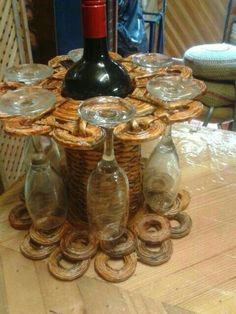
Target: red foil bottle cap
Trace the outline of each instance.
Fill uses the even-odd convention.
[[[107,32],[106,29],[106,5],[104,0],[83,0],[82,5],[83,26],[84,36],[86,38],[102,38],[106,37]]]
[[[93,6],[94,5],[105,4],[105,0],[83,0],[83,2],[82,0],[83,4],[88,5],[92,5]]]

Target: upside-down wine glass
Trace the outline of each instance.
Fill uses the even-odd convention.
[[[150,74],[160,69],[160,68],[169,67],[171,64],[172,66],[173,61],[171,58],[165,55],[158,53],[138,53],[131,56],[131,61],[132,59],[133,64],[142,68],[148,73],[150,73]]]
[[[166,130],[161,139],[152,152],[145,166],[143,174],[143,189],[145,200],[146,202],[153,211],[164,213],[170,210],[176,200],[179,189],[181,174],[178,155],[172,137],[171,132],[172,126],[170,124],[166,126]],[[164,101],[164,107],[168,108],[170,102],[186,99],[192,99],[200,94],[200,87],[194,79],[190,78],[185,79],[179,74],[173,74],[169,75],[156,77],[147,82],[147,89],[151,96],[160,100]]]
[[[128,218],[129,200],[129,186],[128,179],[123,169],[120,168],[115,158],[113,143],[113,128],[121,123],[130,121],[135,116],[135,110],[133,106],[121,98],[109,96],[89,98],[80,104],[79,111],[81,118],[90,123],[102,127],[106,134],[102,159],[98,162],[97,166],[89,176],[87,190],[87,206],[89,223],[91,231],[99,240],[108,241],[113,241],[120,238],[124,233]]]
[[[23,82],[25,85],[13,91],[7,92],[2,98],[0,102],[0,111],[5,112],[10,116],[14,117],[17,116],[24,116],[33,118],[54,105],[56,101],[55,95],[50,91],[36,86],[37,83],[45,79],[53,74],[53,69],[47,65],[41,64],[24,64],[13,66],[7,69],[6,70],[4,76],[5,81]],[[31,136],[25,148],[24,157],[25,155],[25,163],[30,162],[30,154],[38,152],[48,152],[52,150],[54,151],[53,156],[56,164],[59,157],[59,150],[50,138],[46,140],[41,136]],[[45,145],[42,144],[44,141]]]
[[[3,95],[0,100],[0,111],[8,117],[16,117],[18,116],[34,118],[43,112],[53,107],[56,102],[56,97],[53,92],[36,86],[37,83],[52,75],[53,69],[47,65],[39,64],[20,64],[6,69],[4,79],[7,81],[21,82],[26,84],[15,90],[10,90]],[[28,140],[24,148],[24,161],[25,169],[27,169],[30,164],[32,154],[41,152],[53,157],[52,168],[56,164],[57,171],[60,157],[60,152],[55,142],[48,138],[47,137],[47,142],[43,136],[31,135],[33,136],[29,136]],[[24,193],[22,189],[20,197],[24,200]]]

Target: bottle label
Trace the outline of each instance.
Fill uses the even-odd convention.
[[[84,0],[82,3],[83,28],[83,30],[85,39],[86,38],[102,38],[106,37],[107,33],[106,26],[106,5],[104,0]]]

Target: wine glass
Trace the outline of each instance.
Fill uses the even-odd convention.
[[[34,63],[30,64],[23,64],[14,66],[7,68],[4,74],[4,79],[8,81],[13,81],[22,82],[28,85],[31,85],[45,79],[53,74],[53,69],[50,67],[46,65],[42,64],[37,64]]]
[[[191,78],[186,78],[182,76],[178,73],[173,73],[167,75],[161,76],[157,76],[148,81],[146,86],[147,90],[152,96],[162,100],[162,101],[167,102],[175,101],[185,99],[192,99],[196,97],[201,94],[201,88],[197,80]]]
[[[151,73],[156,71],[161,68],[165,67],[169,67],[173,62],[173,60],[169,57],[165,55],[157,53],[139,53],[132,55],[132,62],[136,65],[144,69],[147,73]]]
[[[178,155],[171,135],[171,125],[168,125],[159,143],[155,147],[145,165],[145,168],[143,172],[143,192],[146,204],[154,211],[162,214],[170,210],[176,200],[179,189],[181,174]]]
[[[80,104],[79,111],[81,118],[88,122],[102,127],[106,134],[102,159],[98,162],[97,166],[89,176],[87,190],[87,205],[89,222],[91,231],[99,240],[108,241],[113,241],[119,239],[124,233],[128,218],[129,200],[129,186],[128,179],[124,171],[119,166],[114,156],[113,137],[113,128],[121,123],[130,121],[135,116],[135,110],[133,106],[121,98],[109,96],[89,98]]]
[[[67,55],[68,55],[68,56],[73,62],[77,62],[78,61],[82,58],[83,54],[83,48],[78,48],[76,49],[70,50]]]
[[[53,74],[53,69],[47,65],[39,64],[23,64],[15,66],[9,68],[5,70],[4,79],[7,81],[23,82],[25,85],[15,90],[10,90],[3,95],[0,100],[0,112],[4,114],[5,117],[12,117],[23,116],[33,118],[53,107],[56,102],[56,97],[53,92],[34,85]],[[24,153],[25,167],[29,167],[30,157],[33,152],[45,152],[42,142],[45,142],[42,136],[37,136],[30,136],[28,141],[24,148]],[[50,145],[47,144],[47,152],[55,149],[55,154],[52,154],[54,159],[57,160],[60,158],[59,150],[50,138]],[[21,192],[21,198],[24,199],[24,194]]]
[[[34,85],[45,79],[53,74],[53,69],[47,65],[41,64],[36,64],[23,64],[14,66],[7,68],[4,74],[4,79],[7,81],[23,82],[25,85],[13,91],[9,91],[3,95],[0,101],[0,111],[5,114],[6,117],[24,116],[28,117],[33,118],[37,116],[50,108],[52,108],[56,102],[56,97],[53,92]],[[30,136],[30,146],[34,147],[36,152],[43,151],[41,143],[43,139],[39,136]],[[29,145],[27,145],[26,153],[27,153]],[[53,143],[52,146],[56,146]]]
[[[146,163],[143,175],[143,189],[145,201],[153,211],[163,214],[169,211],[176,201],[179,189],[181,174],[178,155],[171,135],[172,127],[169,123],[160,141],[155,147]],[[176,72],[172,74],[163,76],[158,76],[148,81],[146,87],[152,98],[156,98],[163,101],[166,108],[168,108],[171,102],[186,99],[191,99],[196,97],[202,92],[197,81],[191,78],[185,78]]]

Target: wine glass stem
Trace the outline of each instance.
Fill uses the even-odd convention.
[[[110,161],[114,160],[115,158],[114,154],[113,137],[113,129],[108,128],[104,128],[104,129],[106,133],[105,141],[104,145],[103,160]]]
[[[40,141],[40,136],[38,135],[34,136],[36,135],[32,135],[32,142],[35,153],[39,153],[42,152],[42,149]]]
[[[172,126],[170,123],[168,126],[167,124],[164,134],[164,136],[170,138],[172,137]]]

